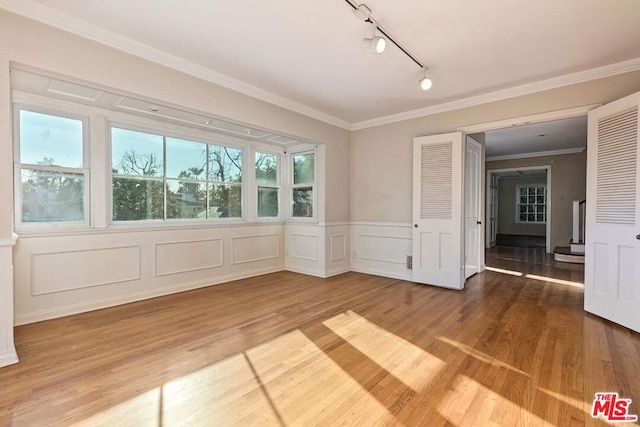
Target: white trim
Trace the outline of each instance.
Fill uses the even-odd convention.
[[[8,350],[2,353],[0,353],[0,368],[14,364],[18,363],[19,362],[18,358],[17,353],[14,346],[10,346],[12,347]]]
[[[567,109],[557,110],[536,114],[511,118],[490,122],[461,126],[457,130],[469,134],[507,128],[509,127],[532,124],[582,116],[586,116],[588,112],[602,105],[601,103],[596,103]]]
[[[208,279],[151,290],[138,292],[122,297],[121,296],[97,300],[39,311],[16,316],[14,325],[18,326],[95,310],[116,306],[162,296],[210,286],[261,275],[283,271],[283,267],[271,267],[266,268],[251,270]]]
[[[408,281],[412,281],[412,276],[410,271],[408,274],[402,274],[394,272],[388,271],[383,271],[374,269],[364,268],[359,267],[357,268],[352,267],[350,271],[354,272],[372,275],[393,279]]]
[[[552,182],[551,177],[552,169],[551,165],[542,165],[540,166],[535,166],[521,167],[497,169],[486,169],[486,179],[485,192],[488,192],[488,187],[491,181],[490,177],[492,173],[506,172],[532,170],[538,170],[545,169],[547,172],[547,211],[546,234],[546,253],[552,253],[551,246],[551,225],[553,217],[552,212]],[[489,204],[486,204],[485,209],[485,216],[489,217],[490,214],[489,209]],[[489,243],[485,240],[485,247]]]
[[[366,221],[354,221],[349,224],[355,226],[368,226],[389,227],[408,228],[412,228],[412,223],[396,223],[386,222]]]
[[[358,130],[427,116],[512,98],[598,79],[640,70],[640,57],[629,60],[578,72],[539,81],[496,91],[439,104],[414,110],[351,124],[351,130]]]
[[[351,129],[348,122],[263,89],[257,87],[171,54],[123,36],[90,23],[60,12],[54,9],[37,3],[32,0],[0,0],[0,8],[26,17],[130,54],[182,72],[215,84],[301,114],[336,126],[346,130]]]
[[[579,147],[581,148],[564,149],[545,151],[541,152],[523,153],[508,155],[488,157],[486,159],[487,162],[496,161],[518,159],[534,157],[541,157],[562,155],[580,153],[584,151],[587,147]]]
[[[18,236],[17,234],[13,233],[11,238],[4,238],[0,239],[0,248],[9,247],[13,247],[16,243]]]

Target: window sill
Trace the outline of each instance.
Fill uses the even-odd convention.
[[[51,228],[41,229],[25,229],[15,230],[20,238],[31,238],[65,236],[73,236],[126,233],[139,232],[159,232],[185,230],[200,230],[205,229],[255,227],[262,226],[284,225],[284,221],[263,221],[249,222],[245,221],[213,222],[192,222],[164,224],[151,223],[139,224],[127,223],[129,224],[112,224],[103,228],[75,228],[55,229]]]

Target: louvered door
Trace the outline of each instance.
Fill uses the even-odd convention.
[[[417,282],[461,290],[464,284],[463,205],[463,154],[462,133],[452,133],[439,135],[414,138],[413,195],[413,280]]]
[[[585,266],[585,310],[634,330],[640,332],[640,175],[639,118],[640,92],[589,112],[587,186],[586,243]]]

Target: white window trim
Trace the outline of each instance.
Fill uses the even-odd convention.
[[[287,219],[289,222],[302,223],[318,223],[318,217],[318,151],[315,147],[311,149],[304,149],[292,151],[287,153],[287,173],[288,177],[287,188]],[[299,217],[293,216],[293,189],[298,188],[307,187],[311,184],[294,184],[294,179],[293,175],[294,171],[293,164],[293,157],[299,155],[303,155],[306,154],[314,154],[314,181],[311,185],[313,194],[312,199],[312,217]]]
[[[516,223],[521,224],[542,225],[546,225],[549,216],[548,199],[548,189],[546,183],[539,183],[537,184],[522,184],[516,186],[516,194],[515,219]],[[521,203],[520,202],[520,188],[531,188],[533,187],[538,188],[542,187],[545,188],[545,205],[547,210],[545,213],[545,217],[547,220],[543,221],[520,221],[520,213],[519,211]],[[529,205],[531,203],[525,203],[525,205]],[[532,205],[538,205],[536,202]]]
[[[65,109],[63,106],[57,107],[44,106],[27,102],[14,102],[13,107],[14,178],[14,219],[16,231],[42,230],[47,229],[68,229],[89,228],[91,215],[91,198],[90,191],[91,187],[90,170],[89,166],[91,161],[89,137],[91,131],[89,116]],[[20,114],[21,110],[82,121],[82,148],[83,164],[82,168],[75,168],[55,166],[37,165],[21,163]],[[46,171],[56,173],[69,173],[83,176],[83,221],[41,222],[22,222],[22,185],[21,172],[23,168],[28,169]]]

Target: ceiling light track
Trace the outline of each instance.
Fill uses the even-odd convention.
[[[420,85],[423,90],[428,90],[431,86],[431,80],[426,77],[427,66],[422,62],[412,53],[398,42],[394,37],[371,16],[372,11],[364,4],[357,5],[350,0],[345,0],[352,8],[356,16],[364,22],[369,23],[374,27],[374,36],[376,31],[380,33],[416,64],[420,67],[423,72],[423,76],[419,81]],[[373,50],[378,54],[383,52],[380,50]],[[427,80],[429,83],[425,84]]]

